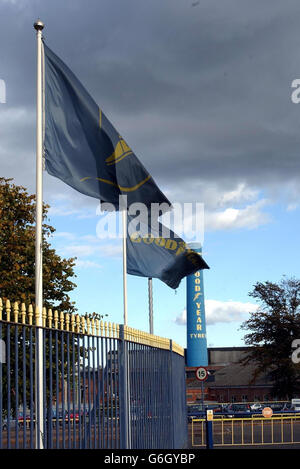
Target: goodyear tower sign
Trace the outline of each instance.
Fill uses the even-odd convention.
[[[200,270],[195,273],[187,277],[187,366],[193,367],[206,366],[208,365],[207,347],[206,326],[203,282],[203,270]],[[188,246],[200,254],[202,254],[202,248],[200,243],[193,243]]]

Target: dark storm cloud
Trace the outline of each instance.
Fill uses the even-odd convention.
[[[40,16],[46,24],[45,35],[47,43],[75,72],[162,187],[171,191],[181,183],[182,192],[187,186],[199,200],[204,185],[217,184],[220,192],[233,189],[240,181],[259,190],[274,192],[274,188],[295,187],[299,181],[300,108],[290,100],[292,79],[300,77],[300,61],[297,57],[300,44],[299,28],[300,6],[298,1],[284,1],[202,0],[193,9],[191,0],[142,1],[138,0],[72,1],[33,1],[16,2],[0,0],[0,77],[7,82],[7,104],[0,107],[0,154],[1,174],[16,177],[17,182],[33,187],[34,175],[35,41],[32,22]],[[46,189],[51,192],[63,186],[47,175]],[[294,189],[293,198],[298,196]]]

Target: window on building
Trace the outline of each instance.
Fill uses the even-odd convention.
[[[232,395],[234,396],[231,396],[231,401],[232,403],[236,402],[236,396]]]
[[[247,402],[248,400],[248,396],[246,395],[242,395],[242,402]]]

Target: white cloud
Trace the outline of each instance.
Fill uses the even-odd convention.
[[[219,202],[220,206],[225,206],[229,204],[234,204],[232,203],[238,204],[249,201],[257,199],[258,195],[258,191],[249,187],[247,187],[245,183],[241,183],[239,184],[238,184],[237,188],[233,190],[225,192],[224,193],[221,197]]]
[[[248,302],[242,303],[244,302],[227,301],[209,300],[205,300],[205,307],[206,321],[207,325],[211,325],[219,323],[223,323],[238,322],[245,320],[245,319],[249,313],[254,312],[258,309],[258,306],[252,303]],[[179,325],[186,325],[186,309],[183,309],[181,313],[176,317],[175,322]]]
[[[69,241],[72,243],[66,244],[59,244],[57,248],[61,255],[69,257],[69,256],[78,258],[77,264],[83,266],[85,262],[85,267],[88,267],[88,262],[97,263],[97,259],[105,258],[109,257],[114,258],[120,258],[122,254],[122,244],[120,238],[113,243],[106,243],[101,240],[97,239],[97,237],[92,235],[80,236],[70,232],[59,232],[54,234],[54,238],[59,242],[59,240]],[[88,258],[90,257],[93,259],[83,261],[83,258]]]
[[[94,268],[98,269],[102,268],[102,265],[96,262],[87,260],[77,260],[76,262],[76,266],[80,268]]]
[[[205,228],[212,231],[221,230],[228,230],[245,228],[248,229],[253,229],[270,222],[270,215],[260,210],[269,202],[265,199],[261,199],[253,204],[248,205],[243,208],[227,208],[222,211],[210,211],[205,213]]]
[[[76,236],[74,233],[68,232],[55,232],[53,235],[54,238],[62,238],[68,240],[74,240]]]
[[[64,248],[64,252],[66,252],[68,256],[77,257],[87,257],[91,255],[94,255],[98,249],[97,248],[97,247],[85,244],[79,245],[81,244],[72,244],[74,245],[65,246]]]

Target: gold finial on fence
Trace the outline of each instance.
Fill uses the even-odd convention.
[[[54,328],[57,329],[58,329],[58,316],[59,318],[58,313],[58,312],[56,309],[54,312]]]
[[[84,317],[83,316],[81,317],[81,321],[82,333],[84,334],[86,330],[86,322]]]
[[[111,339],[113,335],[112,332],[112,325],[110,321],[108,324],[108,328],[109,336]]]
[[[39,308],[37,305],[35,308],[35,324],[36,326],[40,326],[41,325],[40,322],[40,313]]]
[[[75,332],[75,328],[76,324],[75,319],[75,315],[73,314],[71,314],[71,331],[74,332]]]
[[[116,337],[119,338],[120,337],[119,332],[119,324],[117,324],[116,327],[116,335],[117,333]]]
[[[63,330],[64,330],[64,314],[62,311],[60,314],[60,329]]]
[[[33,323],[33,306],[30,304],[28,308],[28,313],[29,325],[32,325]]]
[[[103,338],[104,332],[103,333],[104,330],[103,322],[101,319],[100,324],[100,334]]]
[[[106,320],[104,324],[105,337],[109,336],[108,335],[108,326]]]
[[[46,307],[43,307],[42,310],[42,327],[46,327],[47,313]]]
[[[66,331],[69,331],[70,327],[69,329],[70,323],[70,317],[69,313],[66,313],[65,317],[66,327]]]
[[[87,315],[86,322],[86,324],[87,334],[90,335],[90,319]]]
[[[100,323],[99,319],[96,319],[96,335],[99,336],[100,334]]]
[[[78,333],[79,335],[80,331],[80,317],[78,313],[76,316],[76,333]]]
[[[49,328],[52,328],[52,322],[53,316],[51,307],[48,311],[48,322]]]
[[[91,331],[92,335],[95,335],[95,320],[96,319],[92,318],[91,323]]]
[[[22,303],[21,306],[21,320],[22,324],[26,324],[26,307],[25,303]]]
[[[116,327],[115,323],[112,323],[112,337],[115,338],[116,336]]]
[[[17,323],[18,323],[19,309],[18,302],[14,302],[14,322]]]
[[[6,319],[9,323],[10,321],[10,315],[11,309],[11,305],[9,300],[6,300]]]

